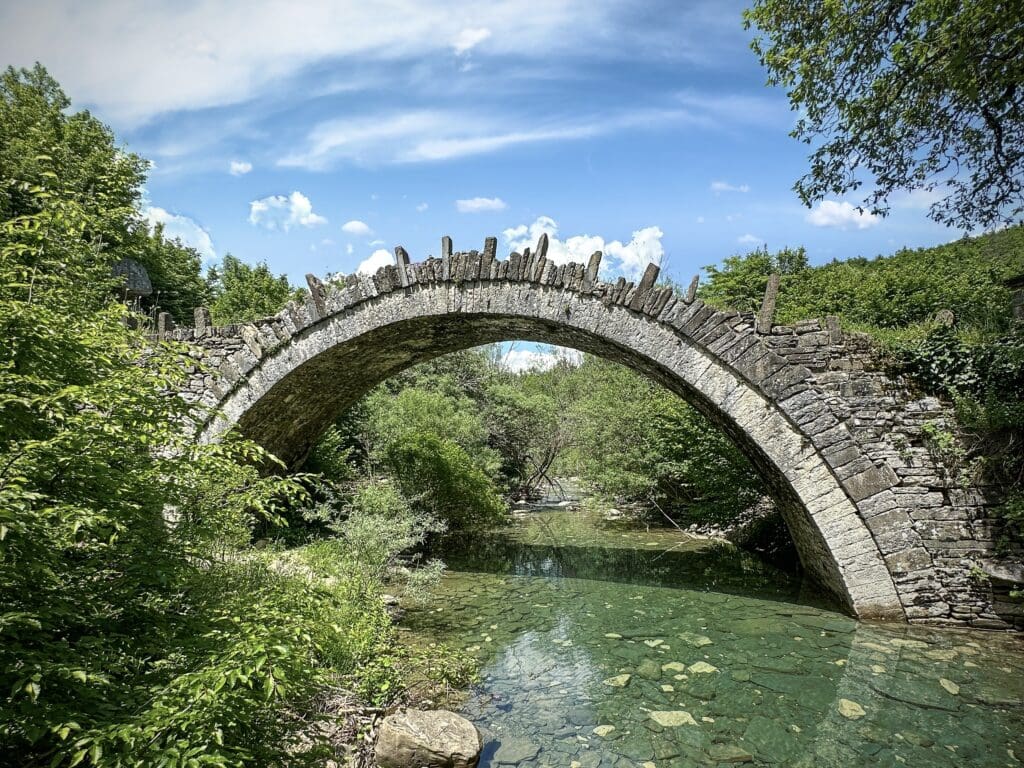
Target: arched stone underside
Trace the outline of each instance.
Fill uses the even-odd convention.
[[[351,277],[343,284],[323,284],[311,277],[311,293],[304,305],[293,304],[277,316],[247,326],[208,328],[197,311],[197,328],[170,332],[169,337],[191,342],[204,363],[185,395],[208,413],[200,437],[211,441],[232,425],[296,467],[328,424],[378,383],[412,365],[449,352],[495,341],[522,339],[569,346],[622,363],[653,378],[689,401],[732,437],[767,480],[785,518],[806,570],[860,617],[921,620],[956,620],[936,613],[931,595],[948,581],[919,532],[914,516],[918,501],[892,467],[852,431],[849,410],[831,386],[803,363],[808,349],[755,331],[750,316],[715,311],[692,296],[654,287],[657,269],[651,266],[638,286],[597,280],[598,253],[589,265],[555,266],[544,258],[544,240],[536,253],[496,260],[492,238],[484,252],[454,253],[413,265],[399,248],[397,263],[370,277]],[[828,339],[838,329],[818,327],[815,337]]]

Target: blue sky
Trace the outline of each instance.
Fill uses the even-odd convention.
[[[806,245],[813,263],[947,242],[963,233],[929,222],[923,195],[902,195],[886,220],[857,214],[852,199],[830,199],[809,212],[790,189],[806,168],[806,148],[787,136],[794,119],[782,90],[768,88],[740,19],[744,3],[622,0],[312,2],[140,2],[20,0],[0,7],[0,49],[7,64],[43,63],[62,84],[77,108],[87,107],[110,125],[123,145],[155,162],[146,189],[148,214],[214,260],[228,251],[249,262],[262,260],[300,284],[305,273],[349,272],[381,261],[399,243],[418,259],[438,252],[440,236],[450,233],[458,249],[480,248],[487,235],[497,235],[505,252],[546,231],[556,236],[553,252],[568,260],[603,247],[609,271],[634,274],[659,257],[670,275],[684,281],[705,265],[756,246]]]

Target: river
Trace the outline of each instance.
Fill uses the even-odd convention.
[[[866,623],[849,618],[807,584],[721,542],[695,538],[669,527],[652,527],[626,520],[611,521],[570,501],[518,513],[510,527],[448,542],[441,554],[449,568],[429,603],[408,612],[401,627],[419,642],[444,642],[467,651],[479,661],[480,676],[459,711],[477,725],[486,740],[480,766],[646,767],[741,764],[799,766],[1020,766],[1024,755],[1024,648],[1018,637],[1001,634]]]

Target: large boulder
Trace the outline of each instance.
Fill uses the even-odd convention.
[[[381,768],[473,768],[477,765],[482,747],[482,740],[475,726],[463,717],[444,710],[409,710],[386,717],[381,724],[374,757]]]

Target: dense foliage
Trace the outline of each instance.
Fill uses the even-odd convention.
[[[726,436],[686,402],[654,382],[619,365],[588,356],[579,364],[564,359],[552,366],[513,373],[505,368],[494,348],[485,348],[458,353],[415,367],[384,383],[324,435],[308,466],[351,482],[362,476],[389,477],[416,508],[456,530],[491,525],[503,515],[500,497],[530,498],[549,489],[559,476],[577,476],[594,492],[608,501],[636,505],[660,517],[658,508],[680,520],[725,522],[761,499],[765,491],[756,472]]]
[[[566,464],[576,467],[584,480],[608,499],[653,504],[673,517],[688,521],[729,523],[767,493],[761,479],[730,438],[679,397],[649,379],[616,364],[588,357],[573,375],[586,382],[572,408],[572,420],[576,438]]]
[[[804,204],[868,186],[863,205],[877,212],[887,212],[895,192],[919,190],[936,198],[929,211],[935,220],[969,229],[1019,221],[1024,208],[1024,21],[1018,0],[836,0],[829,2],[792,3],[787,0],[757,0],[745,14],[746,23],[760,31],[752,46],[769,72],[769,84],[786,87],[792,107],[800,113],[791,135],[812,146],[809,172],[794,185]]]
[[[707,266],[708,280],[701,287],[699,296],[713,305],[749,311],[759,307],[769,275],[774,271],[783,274],[777,305],[776,322],[782,323],[837,314],[846,326],[871,331],[921,332],[939,309],[953,310],[962,333],[986,335],[1008,331],[1011,324],[1011,294],[1004,281],[1024,272],[1024,227],[1018,226],[985,236],[963,239],[932,248],[905,249],[887,257],[847,259],[810,268],[805,257],[792,258],[803,251],[787,249],[772,255],[764,249],[726,258],[721,266]]]
[[[250,265],[227,253],[220,265],[210,266],[207,275],[208,290],[212,301],[210,305],[212,322],[219,325],[256,320],[276,314],[295,293],[284,275],[274,276],[264,262],[254,266]]]
[[[177,349],[154,345],[126,322],[126,308],[116,302],[111,268],[135,233],[141,164],[115,147],[109,132],[85,114],[65,115],[66,100],[43,70],[5,73],[0,128],[4,135],[0,230],[0,519],[0,753],[5,763],[110,766],[263,765],[313,760],[323,741],[306,726],[316,715],[315,696],[341,680],[379,694],[394,684],[387,665],[390,628],[379,599],[379,564],[365,564],[366,555],[335,558],[334,579],[312,580],[306,571],[288,571],[248,548],[254,526],[280,524],[284,510],[308,503],[307,478],[263,476],[255,467],[270,460],[257,446],[231,439],[214,446],[193,446],[181,426],[184,403],[165,394],[179,386],[183,371]],[[32,139],[11,155],[7,138],[18,134]],[[164,253],[182,255],[186,272],[190,256],[172,245]],[[343,532],[335,546],[346,548]]]

